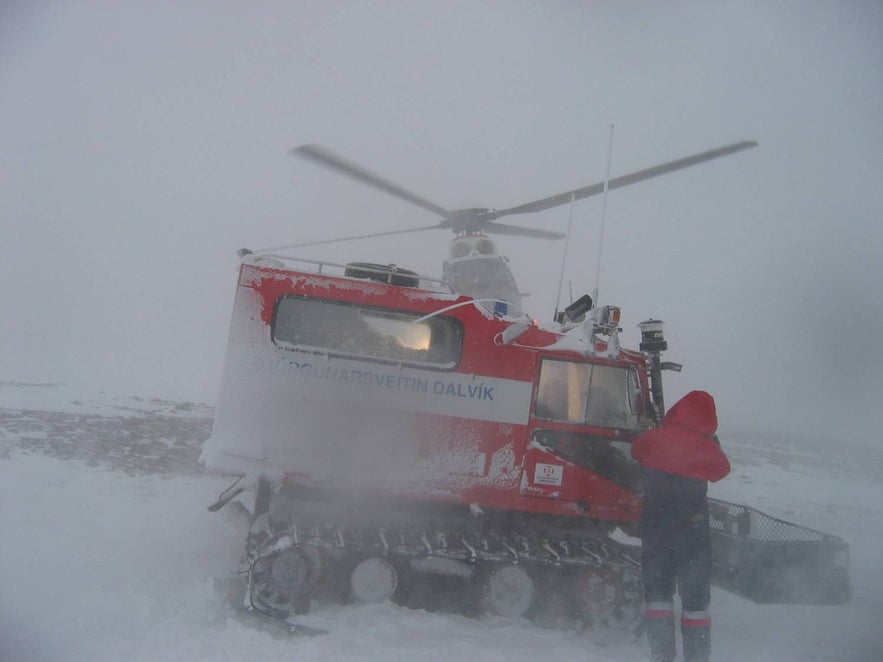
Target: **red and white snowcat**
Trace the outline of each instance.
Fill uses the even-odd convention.
[[[587,627],[633,631],[641,621],[640,548],[636,527],[640,506],[639,471],[629,452],[633,437],[659,422],[664,411],[661,371],[680,367],[660,360],[666,345],[659,320],[643,322],[641,346],[631,350],[619,346],[620,309],[579,298],[554,321],[543,324],[523,314],[509,270],[502,273],[493,243],[481,230],[458,228],[443,278],[436,279],[391,265],[314,262],[280,255],[243,252],[214,427],[201,457],[207,469],[239,477],[210,509],[217,510],[246,490],[255,495],[241,571],[247,579],[246,605],[284,619],[322,601],[396,601],[406,605],[444,609],[443,595],[455,594],[470,613],[491,612]],[[839,538],[773,519],[743,506],[711,501],[717,583],[760,601],[840,602],[849,598],[848,547]],[[483,274],[471,291],[464,275]],[[484,219],[483,230],[500,226]]]

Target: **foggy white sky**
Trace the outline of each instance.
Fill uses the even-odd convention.
[[[70,2],[5,2],[0,9],[0,273],[5,293],[0,322],[0,380],[84,382],[163,396],[215,400],[240,246],[253,248],[432,224],[434,216],[286,155],[289,148],[309,141],[327,146],[445,207],[507,207],[604,179],[609,124],[615,124],[613,176],[739,140],[757,139],[760,148],[610,194],[600,290],[602,302],[622,305],[627,342],[637,343],[636,323],[653,316],[667,321],[668,359],[685,363],[683,374],[667,374],[668,402],[695,387],[717,396],[723,429],[760,428],[870,437],[880,402],[883,228],[883,4],[875,0],[848,2],[359,2]],[[441,231],[304,250],[306,257],[395,263],[439,275],[449,236]],[[562,243],[500,238],[535,317],[552,316]],[[593,290],[601,200],[578,202],[567,274],[576,296]],[[564,231],[569,210],[565,207],[511,221]]]

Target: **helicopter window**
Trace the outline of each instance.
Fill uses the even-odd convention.
[[[630,489],[637,491],[640,479],[640,465],[631,458],[631,443],[627,442],[565,432],[541,429],[534,432],[533,437],[534,441],[560,456]]]
[[[537,417],[555,421],[631,430],[641,428],[640,403],[637,375],[633,369],[601,364],[581,363],[544,359],[541,369],[535,413]]]
[[[364,307],[340,302],[284,296],[277,303],[273,326],[273,341],[284,348],[326,352],[444,368],[454,368],[459,361],[464,329],[459,321],[448,317],[438,316],[415,323],[423,314]]]
[[[512,290],[517,293],[517,288],[506,264],[496,257],[464,261],[450,264],[448,268],[450,272],[449,277],[454,290],[469,294],[475,291],[483,293],[487,292]]]

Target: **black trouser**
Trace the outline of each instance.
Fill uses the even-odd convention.
[[[677,522],[671,521],[642,523],[642,577],[646,602],[671,601],[677,588],[684,611],[707,611],[710,601],[711,557],[711,545],[706,514],[697,514],[698,521]]]
[[[690,517],[670,516],[658,509],[646,513],[642,523],[642,574],[647,620],[647,631],[653,660],[673,660],[675,656],[673,597],[676,588],[680,596],[683,610],[681,619],[685,661],[696,662],[707,660],[710,652],[710,618],[708,611],[710,601],[711,549],[707,512],[699,512]]]

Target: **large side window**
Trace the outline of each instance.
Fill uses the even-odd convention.
[[[541,368],[535,412],[537,417],[562,422],[632,430],[640,428],[641,403],[638,394],[638,379],[634,369],[603,364],[579,363],[544,358]]]
[[[371,308],[340,302],[285,296],[278,300],[272,331],[274,342],[281,347],[362,357],[399,363],[406,363],[452,369],[459,362],[463,335],[463,325],[454,318],[439,316],[416,322],[422,315],[417,313]]]

